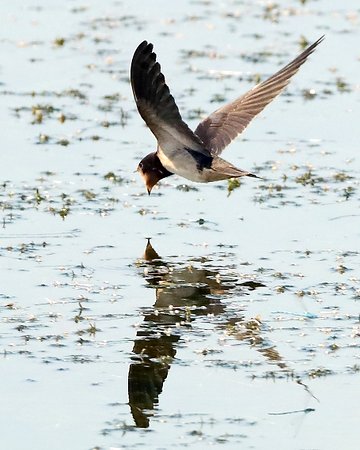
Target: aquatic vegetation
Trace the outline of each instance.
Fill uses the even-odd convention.
[[[232,179],[230,179],[227,181],[228,185],[228,196],[230,196],[232,192],[236,189],[237,189],[241,186],[241,182],[240,179],[234,178]]]
[[[336,81],[336,86],[338,91],[342,93],[348,92],[352,91],[351,90],[349,86],[348,83],[347,83],[341,78],[337,78]]]
[[[65,38],[59,38],[61,37],[57,38],[56,38],[53,43],[55,47],[61,47],[65,44],[66,40]]]
[[[312,171],[310,168],[309,170],[304,173],[301,175],[296,177],[295,179],[296,183],[299,183],[303,185],[304,186],[309,185],[313,186],[318,183],[324,181],[321,177],[316,177],[316,176]]]
[[[124,182],[124,180],[121,176],[117,175],[113,172],[108,172],[108,173],[104,175],[104,179],[112,182],[115,184],[120,184]]]

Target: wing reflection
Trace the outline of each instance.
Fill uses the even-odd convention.
[[[235,331],[230,333],[235,339],[244,340],[254,346],[267,359],[278,365],[283,365],[281,357],[274,347],[266,344],[265,340],[261,335],[261,321],[245,321],[241,311],[230,318],[226,315],[226,304],[222,303],[225,297],[231,295],[247,295],[253,290],[264,285],[258,282],[250,281],[240,282],[235,269],[229,262],[231,255],[223,254],[219,255],[221,261],[217,267],[211,257],[190,260],[182,263],[162,259],[152,246],[149,238],[143,258],[139,263],[149,287],[155,289],[156,300],[154,306],[143,310],[143,321],[137,332],[137,336],[134,344],[128,378],[128,395],[131,412],[137,427],[146,428],[150,426],[150,419],[157,404],[176,352],[176,345],[185,330],[191,328],[191,322],[201,316],[212,315],[225,317],[219,326]]]

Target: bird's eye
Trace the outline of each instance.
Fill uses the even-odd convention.
[[[141,161],[139,164],[139,168],[142,169],[143,169],[143,164]]]

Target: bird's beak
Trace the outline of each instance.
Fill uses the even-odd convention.
[[[156,179],[154,183],[154,176],[153,172],[149,172],[147,173],[142,175],[144,179],[147,192],[148,192],[148,195],[150,195],[153,188],[156,183],[157,180]]]

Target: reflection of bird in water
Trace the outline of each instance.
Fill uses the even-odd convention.
[[[161,258],[152,246],[151,243],[151,238],[147,238],[147,244],[144,253],[143,259],[150,262],[156,260],[161,260]]]
[[[211,294],[215,295],[224,294],[235,286],[230,283],[224,285],[216,279],[217,271],[209,269],[200,269],[193,267],[174,266],[170,268],[154,249],[148,239],[144,255],[147,283],[156,290],[156,300],[154,308],[144,314],[144,323],[138,331],[133,350],[132,363],[129,368],[128,385],[129,402],[134,420],[138,427],[145,428],[149,426],[149,417],[156,404],[169,370],[172,358],[176,355],[175,344],[182,337],[176,325],[188,326],[195,316],[211,314],[217,315],[222,313],[225,307],[221,304],[220,299],[216,299],[209,296]],[[191,309],[190,315],[187,308]]]
[[[201,316],[213,315],[225,319],[217,322],[217,327],[225,327],[234,338],[247,342],[264,355],[266,359],[284,367],[279,354],[274,346],[270,347],[262,336],[261,322],[255,320],[245,321],[240,309],[234,318],[233,311],[230,319],[226,316],[226,305],[221,301],[226,295],[244,295],[264,284],[258,282],[248,281],[239,283],[238,277],[230,272],[230,265],[221,264],[221,269],[215,266],[212,257],[190,260],[183,264],[163,260],[155,250],[148,239],[143,259],[139,266],[144,268],[144,275],[150,287],[156,290],[156,300],[153,308],[143,312],[144,321],[137,332],[137,337],[134,344],[128,378],[128,392],[130,408],[137,427],[145,428],[149,426],[149,419],[157,403],[170,369],[171,363],[176,354],[176,344],[185,330],[189,330],[192,321]],[[224,272],[220,277],[219,270]]]
[[[224,311],[224,307],[217,298],[215,302],[208,295],[224,295],[236,286],[234,277],[225,277],[219,278],[218,270],[211,268],[199,268],[190,263],[190,264],[169,267],[160,257],[151,245],[150,238],[148,240],[144,255],[144,259],[152,263],[148,268],[146,278],[149,284],[156,289],[156,302],[155,306],[158,308],[179,307],[183,308],[187,306],[192,307],[192,314],[196,315],[198,307],[201,309],[200,314],[204,314],[204,307],[206,307],[206,314],[219,314]]]
[[[246,176],[257,177],[252,173],[238,168],[219,157],[226,146],[241,133],[242,133],[254,117],[262,111],[288,84],[292,78],[323,39],[322,36],[291,62],[272,76],[232,102],[218,109],[200,123],[194,133],[182,119],[175,101],[166,84],[151,43],[144,41],[139,45],[134,54],[131,66],[131,83],[136,103],[140,114],[158,141],[157,151],[148,155],[142,159],[137,169],[144,181],[149,194],[156,183],[163,178],[176,174],[195,182],[210,182]]]

